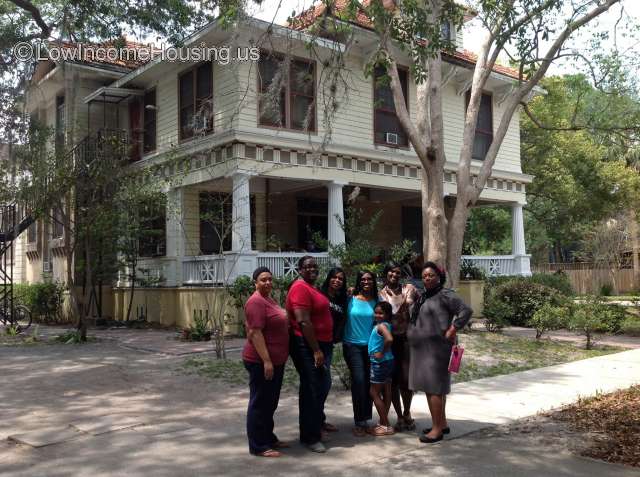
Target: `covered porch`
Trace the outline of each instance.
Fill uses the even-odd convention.
[[[319,250],[313,239],[316,233],[333,244],[345,243],[343,228],[345,201],[350,200],[354,206],[362,209],[366,221],[378,210],[384,211],[373,241],[382,250],[388,250],[395,243],[408,239],[416,242],[416,252],[422,248],[420,197],[416,190],[366,185],[357,182],[265,176],[251,171],[237,169],[220,177],[172,189],[168,194],[164,256],[141,258],[139,266],[142,273],[160,286],[171,287],[224,285],[233,282],[239,275],[250,275],[257,266],[266,266],[278,277],[295,277],[297,261],[304,255],[312,255],[322,264],[330,263],[326,251]],[[530,275],[529,257],[525,249],[522,203],[486,199],[484,203],[510,204],[512,213],[512,254],[497,256],[463,256],[463,260],[483,270],[487,276]],[[124,287],[126,279],[118,284]]]

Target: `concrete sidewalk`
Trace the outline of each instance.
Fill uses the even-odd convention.
[[[506,437],[488,439],[479,430],[520,419],[573,401],[582,396],[624,388],[640,382],[640,350],[636,350],[455,385],[447,406],[452,434],[439,444],[420,444],[415,433],[403,433],[381,438],[351,436],[352,416],[350,395],[333,390],[326,409],[329,420],[341,429],[331,436],[328,454],[313,454],[297,444],[298,422],[298,396],[284,394],[275,418],[278,438],[294,443],[282,459],[264,459],[248,456],[245,429],[247,389],[227,387],[175,372],[183,358],[144,354],[116,347],[110,342],[80,347],[58,346],[0,349],[0,359],[3,363],[3,385],[0,389],[0,437],[23,436],[30,431],[61,442],[41,447],[15,444],[6,440],[0,445],[0,472],[4,475],[35,476],[142,476],[211,475],[215,476],[296,475],[413,475],[526,476],[639,475],[637,469],[588,460],[549,447],[544,440],[519,441]],[[429,424],[425,397],[416,395],[413,408],[419,429]]]

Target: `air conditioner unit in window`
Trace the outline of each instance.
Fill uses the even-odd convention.
[[[399,137],[398,139],[398,134],[394,133],[386,133],[385,143],[397,145],[398,143]]]

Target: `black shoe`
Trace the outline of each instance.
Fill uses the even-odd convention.
[[[448,434],[450,433],[450,429],[451,428],[447,427],[443,429],[442,433],[444,434]],[[423,434],[428,434],[430,431],[431,433],[432,428],[426,428],[424,429],[423,430]]]
[[[440,434],[438,437],[434,438],[430,438],[425,435],[420,436],[419,438],[420,442],[425,443],[435,443],[440,441],[443,440],[443,434]]]

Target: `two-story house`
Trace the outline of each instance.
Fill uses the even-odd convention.
[[[403,239],[414,240],[420,250],[422,239],[419,163],[397,119],[388,86],[364,74],[364,62],[377,40],[365,23],[355,26],[354,44],[345,57],[347,90],[331,120],[329,136],[324,113],[330,97],[322,82],[325,65],[319,60],[344,47],[330,38],[313,38],[304,30],[321,10],[310,10],[296,27],[278,26],[252,18],[225,30],[215,21],[186,40],[186,48],[204,45],[245,52],[259,44],[260,60],[191,62],[156,59],[147,62],[99,60],[41,62],[32,81],[28,107],[75,141],[103,130],[125,130],[131,144],[132,167],[149,167],[166,177],[176,178],[167,193],[164,235],[144,245],[140,266],[161,278],[161,288],[139,291],[134,301],[144,303],[146,294],[163,323],[185,324],[207,292],[201,285],[222,284],[263,264],[280,276],[293,273],[297,259],[313,248],[312,235],[318,231],[334,243],[344,242],[343,219],[346,198],[358,188],[355,204],[370,215],[382,209],[382,225],[373,240],[384,250]],[[533,178],[521,172],[519,119],[515,114],[479,205],[511,205],[513,213],[513,254],[505,256],[465,258],[492,274],[529,274],[529,258],[525,251],[522,208],[525,201],[525,186]],[[475,57],[460,47],[453,53],[445,54],[444,85],[445,144],[448,161],[444,178],[447,200],[455,200],[457,158],[461,146],[464,115]],[[474,150],[475,168],[482,162],[502,113],[502,107],[517,77],[517,72],[497,65],[483,95]],[[64,263],[51,252],[54,236],[65,232],[36,225],[25,237],[29,251],[25,279],[36,282],[43,271],[51,271],[54,278],[64,279]],[[416,114],[416,83],[409,72],[410,58],[404,57],[400,74],[410,115]],[[281,72],[287,75],[278,101],[265,101],[265,94]],[[115,287],[115,315],[122,314],[125,290]],[[283,51],[293,58],[288,69],[277,68]],[[462,32],[443,28],[457,45],[462,45]],[[313,40],[315,56],[304,45]],[[326,260],[326,253],[315,252],[320,260]],[[145,45],[128,44],[141,50]]]

